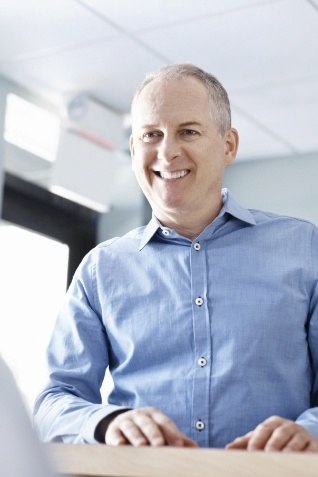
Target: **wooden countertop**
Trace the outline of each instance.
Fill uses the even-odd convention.
[[[57,473],[68,476],[87,477],[224,477],[318,477],[318,454],[252,452],[219,450],[215,449],[192,449],[165,447],[161,448],[153,448],[149,447],[135,448],[129,446],[115,447],[101,445],[46,444]]]

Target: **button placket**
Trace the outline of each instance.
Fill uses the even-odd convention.
[[[190,254],[191,274],[191,287],[194,333],[194,352],[195,360],[193,364],[195,366],[193,388],[193,406],[191,411],[192,429],[191,435],[203,447],[208,447],[209,443],[209,434],[208,429],[210,401],[209,400],[209,381],[210,377],[208,356],[211,357],[211,340],[210,335],[208,302],[207,291],[207,263],[206,248],[197,241],[192,242]]]

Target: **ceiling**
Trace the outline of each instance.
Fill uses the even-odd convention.
[[[121,113],[129,111],[131,97],[137,85],[146,73],[167,63],[184,62],[194,63],[217,76],[228,90],[233,108],[233,125],[239,129],[241,137],[239,160],[312,153],[318,150],[318,0],[134,0],[0,0],[0,74],[20,84],[56,104],[66,95],[83,92]]]

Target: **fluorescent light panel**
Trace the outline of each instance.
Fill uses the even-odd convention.
[[[60,121],[58,117],[52,113],[14,94],[7,94],[4,135],[4,139],[8,142],[15,145],[51,162],[55,161],[59,139],[60,125]]]
[[[56,185],[52,185],[50,188],[50,191],[60,196],[77,203],[94,210],[100,213],[104,213],[109,212],[110,208],[109,206],[100,203],[82,195],[72,191],[64,187]]]

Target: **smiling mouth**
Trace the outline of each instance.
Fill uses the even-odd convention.
[[[181,170],[177,171],[154,171],[155,174],[159,177],[165,180],[181,179],[182,178],[188,175],[191,172],[188,170]]]

